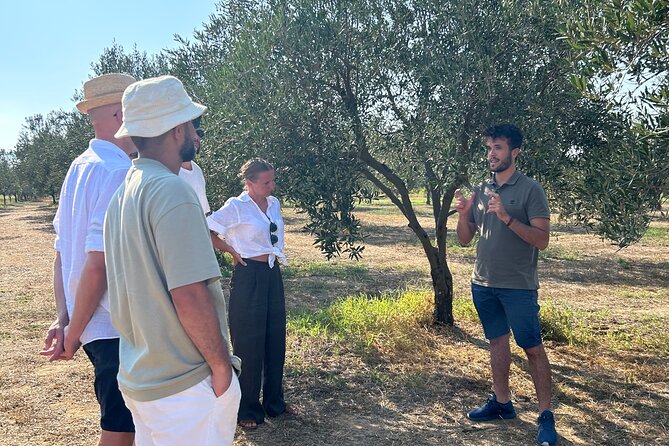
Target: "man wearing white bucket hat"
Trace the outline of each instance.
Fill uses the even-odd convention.
[[[109,310],[103,248],[103,221],[110,199],[124,179],[130,164],[129,154],[135,150],[131,141],[114,137],[122,122],[121,98],[125,88],[137,80],[126,74],[112,73],[88,80],[84,85],[84,100],[76,104],[79,111],[88,115],[95,132],[95,138],[90,141],[88,149],[72,162],[61,189],[58,210],[54,220],[56,257],[54,264],[54,289],[56,300],[57,318],[48,331],[41,354],[52,360],[71,359],[81,344],[94,367],[95,380],[94,385],[101,412],[100,424],[102,431],[99,445],[132,445],[134,437],[133,421],[120,393],[117,382],[119,355],[119,335],[112,325]]]
[[[193,102],[178,79],[170,75],[140,81],[127,88],[123,97],[124,121],[116,136],[120,138],[131,137],[138,150],[138,155],[118,191],[111,201],[105,222],[105,251],[112,320],[120,335],[119,387],[135,421],[137,445],[170,444],[217,445],[232,444],[241,392],[233,367],[239,369],[239,360],[230,354],[229,348],[226,305],[219,281],[220,272],[203,212],[193,189],[177,176],[182,162],[193,159],[196,130],[192,122],[203,114],[207,107]]]

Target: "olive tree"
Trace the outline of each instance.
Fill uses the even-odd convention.
[[[429,262],[435,297],[435,321],[452,324],[453,281],[447,262],[447,223],[455,190],[481,180],[486,174],[480,135],[484,127],[503,121],[516,122],[529,135],[521,167],[547,184],[552,197],[558,197],[581,157],[595,147],[602,147],[617,124],[598,103],[578,97],[569,81],[567,60],[570,49],[557,33],[564,5],[535,1],[504,2],[494,1],[328,1],[287,0],[256,2],[223,2],[212,34],[227,39],[213,39],[225,48],[207,42],[191,45],[193,53],[212,51],[212,58],[220,61],[200,74],[201,94],[211,110],[209,120],[216,133],[208,158],[226,165],[213,171],[209,184],[227,180],[246,157],[256,153],[273,158],[281,168],[280,179],[283,193],[308,214],[316,243],[328,256],[346,254],[354,258],[362,255],[362,229],[354,214],[355,204],[380,190],[398,207],[421,244]],[[410,193],[415,184],[426,184],[431,197],[433,227],[421,224]]]
[[[55,204],[63,180],[71,162],[82,149],[82,140],[86,144],[93,135],[88,128],[86,117],[75,111],[65,112],[61,110],[52,112],[45,116],[37,115],[27,118],[15,147],[16,167],[17,177],[22,189],[31,191],[33,194],[50,196]]]
[[[640,239],[648,226],[653,210],[657,209],[669,190],[669,2],[665,0],[615,0],[593,1],[586,0],[581,2],[577,15],[566,20],[559,30],[574,50],[572,58],[574,69],[572,83],[586,96],[602,102],[603,106],[620,115],[628,131],[618,133],[611,138],[611,145],[616,145],[616,150],[605,150],[583,161],[583,181],[577,182],[579,200],[583,205],[574,211],[576,218],[590,225],[600,234],[613,240],[622,248]]]

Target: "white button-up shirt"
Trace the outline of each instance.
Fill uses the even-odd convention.
[[[106,211],[112,196],[123,182],[131,163],[129,158],[118,146],[106,141],[94,139],[89,142],[89,148],[73,161],[67,173],[61,189],[58,209],[53,223],[56,234],[55,249],[60,253],[63,281],[68,314],[72,316],[75,304],[75,295],[87,254],[92,251],[104,252],[103,239],[103,224]],[[118,333],[111,324],[108,296],[106,292],[79,340],[85,345],[93,340],[119,338]]]
[[[231,246],[244,258],[249,258],[269,254],[268,263],[272,268],[276,259],[283,265],[289,264],[283,252],[284,240],[284,224],[281,213],[280,203],[273,195],[267,198],[268,203],[267,212],[263,213],[246,191],[237,197],[233,197],[227,200],[223,207],[211,214],[207,219],[209,229],[224,237],[227,243]],[[270,225],[271,221],[277,225],[277,232],[271,233],[277,235],[277,241],[273,246],[271,242]]]

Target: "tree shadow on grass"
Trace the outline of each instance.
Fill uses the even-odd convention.
[[[315,356],[287,366],[287,395],[305,409],[306,415],[269,423],[267,427],[246,435],[253,443],[330,445],[443,444],[463,445],[532,444],[536,433],[536,401],[533,395],[516,395],[515,404],[520,417],[516,420],[487,423],[473,423],[464,416],[468,410],[481,404],[490,390],[491,382],[471,368],[472,355],[448,355],[449,362],[437,360],[437,350],[432,358],[422,351],[416,357],[392,358],[373,348],[363,354],[340,347],[324,348]],[[561,437],[560,445],[569,445],[585,443],[614,445],[657,444],[666,437],[669,420],[669,393],[658,390],[644,383],[632,383],[617,375],[617,368],[591,367],[588,353],[560,352],[561,362],[553,367],[554,382],[559,389],[554,398],[557,402],[558,430],[569,438]],[[446,345],[460,345],[461,351],[486,350],[473,357],[483,362],[487,359],[487,342],[456,327],[438,327],[433,329]],[[521,355],[513,354],[513,362],[520,367],[525,380],[530,380],[526,359]],[[628,355],[599,352],[622,364],[629,360]],[[300,432],[308,432],[308,436],[302,442]],[[629,429],[636,422],[639,428]]]
[[[649,262],[636,260],[627,262],[623,268],[618,262],[608,259],[574,260],[565,261],[554,259],[543,259],[541,269],[542,278],[561,282],[585,284],[634,285],[641,283],[646,283],[664,287],[669,286],[669,262]]]
[[[386,246],[390,245],[394,246],[399,244],[420,246],[420,241],[414,232],[407,225],[401,226],[387,225],[371,223],[365,223],[362,229],[366,235],[364,245],[382,246]],[[434,240],[434,232],[433,228],[425,228],[430,238]],[[449,230],[449,237],[453,234]]]
[[[594,237],[594,232],[585,226],[579,225],[570,224],[570,223],[559,222],[551,224],[551,234],[555,234],[559,237],[560,234],[576,234],[593,235]]]
[[[379,270],[355,267],[348,271],[341,265],[337,265],[337,269],[342,269],[341,273],[333,274],[326,269],[321,273],[302,272],[297,268],[288,267],[283,275],[287,310],[302,308],[303,309],[314,310],[328,306],[337,299],[347,296],[361,294],[372,296],[379,296],[385,293],[394,293],[398,290],[419,287],[423,288],[431,286],[431,281],[428,274],[419,269],[389,269]]]

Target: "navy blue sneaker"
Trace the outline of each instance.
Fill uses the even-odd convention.
[[[537,444],[541,446],[555,446],[557,443],[557,435],[555,427],[555,422],[553,413],[549,410],[544,410],[537,419],[538,425]]]
[[[493,393],[484,405],[476,409],[472,410],[467,414],[468,418],[474,421],[488,421],[500,419],[512,419],[516,417],[516,413],[514,409],[511,401],[504,404],[497,402],[496,395]]]

